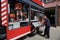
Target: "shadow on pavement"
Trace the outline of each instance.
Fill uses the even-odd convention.
[[[31,33],[21,38],[17,39],[18,40],[23,40],[29,37],[33,37],[37,34],[43,37],[44,36],[40,33],[32,34]]]
[[[17,39],[18,40],[23,40],[29,37],[32,37],[36,35],[37,34],[29,34],[21,38]]]

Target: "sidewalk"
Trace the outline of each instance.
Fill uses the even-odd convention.
[[[52,30],[60,31],[60,26],[58,26],[55,28],[56,27],[51,27]]]
[[[60,40],[60,27],[56,27],[55,29],[55,27],[51,27],[50,32],[50,39],[46,39],[46,38],[41,36],[37,34],[36,35],[32,37],[28,37],[23,40]]]

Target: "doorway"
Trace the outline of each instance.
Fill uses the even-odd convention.
[[[55,27],[56,26],[55,23],[55,8],[47,8],[45,11],[45,13],[49,20],[50,20],[51,26]]]

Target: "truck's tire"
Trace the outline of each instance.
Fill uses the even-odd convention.
[[[37,29],[34,29],[32,32],[32,34],[36,34],[37,33]]]
[[[37,32],[37,31],[33,24],[31,22],[31,33],[29,35],[30,37],[35,35]]]
[[[36,35],[37,31],[36,29],[33,29],[29,35],[29,37],[31,37],[35,35]]]
[[[36,31],[34,27],[31,27],[31,33],[29,34],[29,38],[30,37],[34,36],[37,32],[37,29]]]

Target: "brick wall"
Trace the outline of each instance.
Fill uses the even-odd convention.
[[[60,25],[60,0],[53,0],[52,2],[46,3],[45,4],[44,8],[49,8],[56,7],[57,3],[59,7],[59,9],[58,20],[58,25]]]
[[[44,8],[47,8],[54,7],[58,4],[59,7],[60,5],[60,0],[55,1],[57,0],[54,0],[54,1],[47,3],[43,4],[45,5]]]
[[[59,6],[59,10],[58,21],[59,26],[60,24],[60,8]]]

